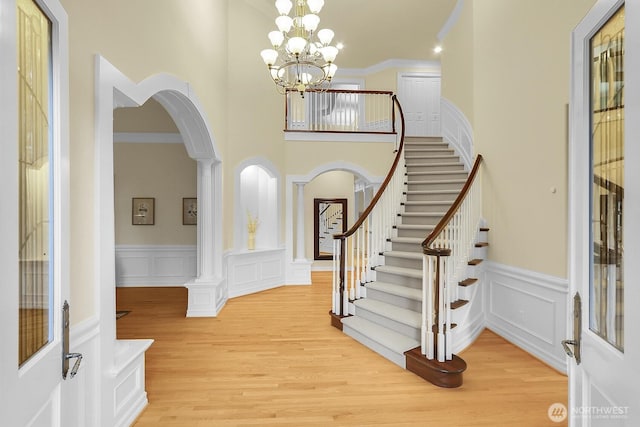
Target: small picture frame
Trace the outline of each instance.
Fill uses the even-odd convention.
[[[183,225],[197,225],[197,215],[198,209],[197,202],[197,198],[182,198],[182,221]]]
[[[132,225],[154,225],[155,215],[155,198],[147,198],[132,198]]]

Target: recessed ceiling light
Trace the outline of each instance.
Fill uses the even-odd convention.
[[[433,49],[435,53],[439,53],[442,52],[443,49],[442,48],[440,45],[438,45]]]

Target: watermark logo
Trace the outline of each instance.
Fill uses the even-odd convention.
[[[566,420],[570,414],[574,418],[609,420],[616,419],[628,419],[629,406],[581,406],[571,408],[571,414],[569,412],[564,404],[557,402],[550,405],[547,412],[548,418],[555,423],[560,423]]]
[[[564,404],[556,402],[556,403],[551,404],[549,408],[547,414],[549,418],[552,422],[558,423],[562,422],[567,419],[568,413],[567,408]]]

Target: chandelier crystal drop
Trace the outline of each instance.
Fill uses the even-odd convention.
[[[305,91],[311,89],[326,90],[335,74],[337,67],[334,62],[339,50],[330,44],[334,36],[334,32],[327,28],[318,30],[320,19],[318,15],[324,4],[324,0],[293,0],[276,0],[275,5],[279,15],[274,21],[278,29],[268,33],[268,38],[273,48],[261,51],[262,59],[269,69],[271,78],[283,94],[288,90],[297,90],[303,98]],[[293,16],[289,15],[293,9]]]

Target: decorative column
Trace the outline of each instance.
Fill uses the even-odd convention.
[[[197,159],[198,174],[197,193],[198,201],[196,275],[196,279],[184,285],[188,290],[188,300],[187,317],[213,317],[217,315],[219,299],[218,289],[221,284],[221,279],[215,277],[216,270],[215,261],[215,226],[214,209],[217,190],[214,185],[214,159]]]
[[[305,253],[305,239],[304,216],[304,183],[296,183],[297,187],[297,223],[296,228],[297,232],[296,247],[296,260],[306,260]]]

